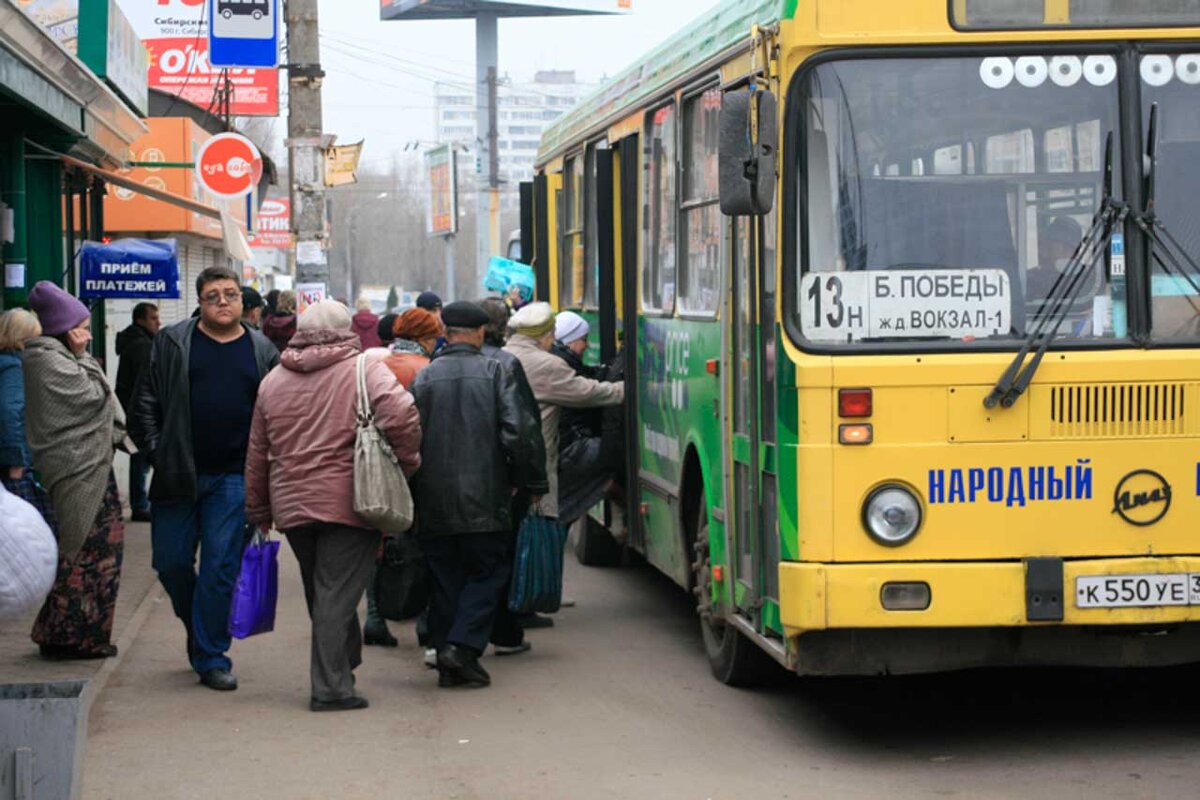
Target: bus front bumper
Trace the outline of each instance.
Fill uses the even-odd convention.
[[[1045,587],[1045,571],[1033,579],[1029,562],[904,563],[836,564],[789,562],[781,563],[779,594],[781,621],[788,637],[839,629],[988,628],[1066,626],[1164,626],[1200,621],[1200,556],[1062,560],[1061,587]],[[885,584],[927,584],[930,604],[924,610],[887,610],[882,603]],[[1046,618],[1045,607],[1032,605],[1032,595],[1048,602],[1057,599],[1062,609]],[[1113,582],[1076,579],[1084,577],[1116,577]],[[1050,575],[1055,575],[1056,564],[1050,559]],[[1087,607],[1099,603],[1111,603],[1105,607]]]

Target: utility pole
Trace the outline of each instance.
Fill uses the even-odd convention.
[[[328,291],[329,269],[325,245],[326,215],[325,161],[321,90],[324,73],[320,65],[318,22],[318,0],[286,0],[289,92],[288,129],[289,165],[291,178],[292,226],[296,239],[296,267],[298,283],[323,283]]]
[[[497,139],[498,130],[497,115],[498,26],[496,12],[480,12],[476,18],[476,58],[477,80],[476,123],[477,139],[476,190],[477,222],[475,287],[481,281],[490,257],[499,253],[499,189]]]

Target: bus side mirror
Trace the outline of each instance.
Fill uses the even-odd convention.
[[[743,89],[723,94],[720,116],[719,163],[719,194],[721,211],[727,216],[752,216],[769,214],[773,207],[776,183],[776,161],[778,138],[776,97],[768,92]]]

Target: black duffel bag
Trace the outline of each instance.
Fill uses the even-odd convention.
[[[415,535],[408,533],[385,538],[382,556],[378,566],[375,584],[376,602],[379,614],[387,620],[400,621],[415,618],[423,612],[428,604],[431,592],[429,571],[420,545]]]

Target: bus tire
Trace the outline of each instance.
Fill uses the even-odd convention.
[[[611,534],[602,525],[586,514],[573,524],[571,534],[574,541],[574,549],[577,560],[582,565],[592,567],[608,567],[620,565],[621,557],[621,547]]]
[[[745,636],[735,627],[726,622],[722,610],[713,606],[711,600],[712,565],[711,561],[706,502],[701,495],[695,528],[696,538],[694,543],[693,582],[705,651],[714,677],[726,685],[738,687],[752,687],[768,682],[778,671],[777,665],[757,644]]]

